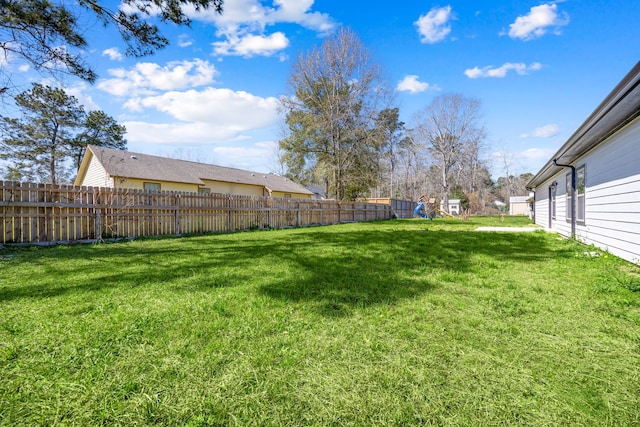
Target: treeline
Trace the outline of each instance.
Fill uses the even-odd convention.
[[[299,56],[292,66],[288,83],[289,95],[281,98],[281,106],[286,115],[286,135],[279,142],[281,169],[292,179],[302,183],[320,186],[329,198],[351,200],[361,197],[386,197],[413,200],[424,194],[446,201],[450,198],[461,198],[465,207],[477,213],[497,199],[507,203],[510,195],[526,195],[526,175],[505,177],[494,182],[491,178],[485,152],[486,132],[481,122],[481,101],[458,94],[439,95],[427,106],[416,114],[410,126],[400,120],[399,108],[393,105],[392,91],[383,79],[381,70],[369,51],[350,29],[343,29],[335,35],[326,39],[321,46]]]

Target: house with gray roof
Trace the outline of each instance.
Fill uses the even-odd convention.
[[[212,193],[268,197],[297,198],[311,198],[313,192],[285,177],[269,174],[188,161],[180,160],[89,145],[82,160],[74,185],[161,191],[197,192],[203,194]]]
[[[535,222],[549,230],[585,243],[594,245],[631,262],[640,263],[640,61],[620,82],[595,110],[530,181],[527,186],[535,191]]]

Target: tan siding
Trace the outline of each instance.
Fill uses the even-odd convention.
[[[264,187],[256,185],[216,181],[203,180],[204,188],[209,188],[212,193],[229,194],[251,196],[257,196],[261,197],[264,196]]]
[[[511,203],[510,204],[510,215],[528,215],[529,213],[529,204],[526,202],[513,202]]]
[[[161,191],[195,192],[199,191],[198,190],[198,186],[194,184],[177,183],[173,182],[168,182],[153,180],[148,180],[129,178],[117,178],[117,182],[116,187],[119,188],[138,189],[140,190],[144,189],[144,183],[147,182],[160,183],[161,187]]]
[[[273,191],[271,195],[273,197],[280,198],[284,198],[286,193],[287,194],[292,198],[307,199],[311,199],[312,195],[308,194],[292,193],[288,193]]]

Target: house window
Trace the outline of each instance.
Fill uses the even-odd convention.
[[[576,185],[577,207],[577,214],[576,218],[577,222],[581,225],[585,225],[585,193],[586,185],[585,164],[580,167],[576,169]]]
[[[550,186],[550,201],[551,219],[554,220],[556,219],[556,196],[557,184],[555,183]]]
[[[212,191],[208,188],[198,188],[198,194],[203,195],[209,195],[211,192]]]
[[[571,179],[572,175],[573,174],[570,173],[566,174],[566,220],[570,222],[573,214],[572,209],[573,211],[572,196],[572,190]]]
[[[143,185],[143,189],[146,191],[160,191],[161,189],[161,185],[160,183],[144,182]]]
[[[286,198],[290,199],[291,198],[291,194],[284,194],[284,198]]]

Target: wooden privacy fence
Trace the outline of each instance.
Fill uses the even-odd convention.
[[[417,206],[417,202],[413,201],[395,199],[391,198],[368,198],[363,200],[370,203],[374,203],[390,205],[391,209],[391,213],[393,217],[398,218],[412,218],[415,216],[413,212],[416,206]]]
[[[291,199],[213,194],[170,192],[147,192],[140,190],[85,187],[0,181],[0,243],[37,243],[87,241],[114,238],[171,235],[211,232],[229,232],[239,230],[296,227],[388,219],[392,217],[390,205],[362,202],[341,202],[330,200]]]

